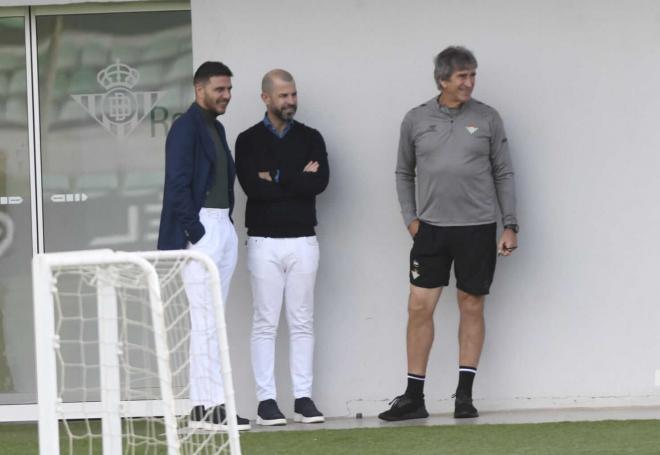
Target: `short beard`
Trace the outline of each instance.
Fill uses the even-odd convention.
[[[292,120],[295,115],[297,111],[297,106],[293,106],[291,114],[285,114],[283,109],[278,110],[274,110],[273,113],[281,120],[287,122]]]
[[[218,115],[222,115],[225,111],[220,112],[217,107],[213,98],[206,96],[205,97],[205,102],[209,109],[211,111]]]

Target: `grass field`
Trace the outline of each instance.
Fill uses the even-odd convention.
[[[323,430],[299,432],[292,431],[253,433],[241,433],[241,444],[244,455],[333,455],[337,454],[356,455],[398,455],[403,454],[464,455],[571,455],[575,454],[604,455],[660,455],[660,420],[636,421],[570,422],[558,423],[501,425],[471,425],[424,427],[400,427],[388,429]],[[37,428],[35,424],[2,424],[0,428],[0,455],[38,455]]]

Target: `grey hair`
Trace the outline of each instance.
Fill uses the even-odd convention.
[[[461,46],[449,46],[437,55],[434,60],[434,79],[438,87],[441,88],[440,84],[440,80],[449,80],[451,76],[454,72],[469,69],[474,69],[478,66],[477,61],[472,52],[466,48]]]
[[[271,93],[274,85],[274,79],[279,79],[285,82],[294,82],[294,78],[288,71],[281,69],[273,69],[265,74],[262,80],[262,93]]]

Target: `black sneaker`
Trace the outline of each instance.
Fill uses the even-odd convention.
[[[466,395],[462,394],[455,394],[451,396],[455,398],[455,405],[454,418],[474,418],[479,416],[477,409],[473,406],[473,402],[472,398]]]
[[[312,399],[307,397],[295,399],[294,408],[294,421],[304,423],[321,423],[325,420],[323,415],[316,407]]]
[[[378,417],[383,420],[390,421],[396,421],[412,419],[425,418],[429,416],[424,403],[424,399],[414,399],[410,398],[404,394],[395,398],[390,402],[391,408],[386,411],[381,413]]]
[[[204,430],[208,429],[206,420],[210,417],[206,415],[206,410],[203,405],[193,406],[189,416],[188,427],[193,430]]]
[[[204,429],[210,431],[228,431],[228,426],[226,420],[226,413],[224,404],[207,409],[202,406],[195,406],[191,413],[191,417],[189,421],[189,427],[195,429]],[[251,426],[249,420],[241,417],[237,415],[237,426],[239,431],[250,430]],[[199,408],[202,408],[201,414],[203,415],[201,425],[199,417],[200,413]]]
[[[273,399],[270,399],[259,402],[256,422],[258,425],[267,426],[286,425],[286,419],[278,407],[277,402]]]

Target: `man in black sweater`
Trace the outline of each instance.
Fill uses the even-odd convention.
[[[262,99],[268,109],[262,120],[239,135],[236,144],[236,163],[238,179],[248,198],[245,217],[248,230],[248,267],[250,272],[254,311],[251,343],[252,361],[259,403],[257,425],[285,425],[287,420],[278,407],[274,375],[275,340],[282,303],[286,300],[286,313],[290,334],[290,364],[294,398],[294,421],[306,423],[324,422],[324,415],[319,412],[311,398],[313,375],[313,293],[319,258],[319,248],[315,233],[316,220],[315,199],[327,186],[329,175],[327,155],[323,139],[319,132],[293,119],[297,108],[297,95],[295,81],[288,71],[277,69],[267,72],[262,81]]]

